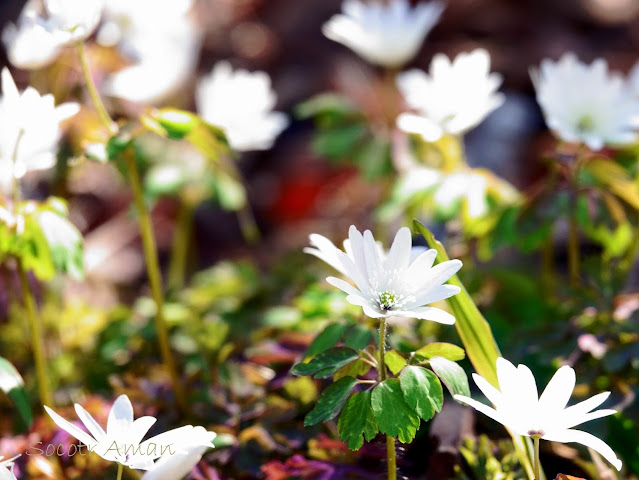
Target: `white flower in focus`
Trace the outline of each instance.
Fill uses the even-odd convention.
[[[13,472],[14,462],[20,455],[18,455],[10,459],[2,461],[3,457],[0,456],[0,480],[17,480]]]
[[[31,70],[46,67],[55,61],[63,45],[51,33],[40,19],[37,7],[37,0],[29,0],[22,11],[16,25],[12,23],[7,24],[2,34],[2,39],[7,51],[8,58],[12,65],[18,68]]]
[[[151,104],[159,104],[183,87],[195,70],[199,56],[202,35],[197,26],[188,14],[194,0],[110,0],[105,6],[103,23],[96,38],[100,44],[107,46],[116,46],[119,50],[132,64],[109,77],[106,82],[104,88],[106,94],[138,103]]]
[[[504,100],[503,94],[497,92],[503,78],[498,73],[490,73],[490,56],[485,49],[477,49],[469,53],[461,53],[451,62],[447,56],[438,53],[432,60],[428,74],[416,69],[400,74],[397,79],[397,85],[406,102],[417,113],[402,113],[397,120],[397,124],[400,129],[409,133],[420,134],[426,141],[435,142],[445,134],[460,135],[475,127],[491,112],[500,106]]]
[[[622,76],[608,71],[606,60],[598,59],[589,65],[580,62],[573,53],[565,53],[558,62],[547,59],[543,60],[539,69],[532,70],[531,75],[536,91],[537,100],[543,112],[548,127],[561,139],[567,142],[584,143],[592,150],[597,151],[609,144],[624,144],[632,142],[636,139],[637,115],[639,115],[639,100],[633,97]]]
[[[285,114],[272,111],[276,103],[276,95],[272,89],[269,75],[264,72],[249,72],[245,70],[233,70],[229,62],[218,62],[210,74],[199,81],[196,92],[197,109],[204,120],[223,129],[232,148],[239,151],[270,149],[275,139],[288,124],[288,120]]]
[[[212,432],[208,432],[202,427],[195,427],[192,432],[189,432],[189,437],[185,438],[183,442],[179,442],[179,448],[175,453],[161,457],[143,476],[141,480],[180,480],[190,472],[200,460],[205,451],[209,448],[212,448],[212,442],[216,435]]]
[[[588,421],[614,414],[615,410],[602,410],[592,411],[607,399],[610,392],[601,393],[570,407],[566,407],[576,383],[575,372],[570,366],[563,366],[554,375],[541,395],[539,397],[534,376],[528,367],[520,364],[517,368],[505,358],[498,358],[497,363],[497,373],[500,391],[481,376],[473,374],[474,381],[486,397],[494,404],[494,408],[462,395],[454,395],[455,399],[469,405],[505,426],[517,434],[528,436],[539,436],[543,439],[563,443],[575,442],[580,443],[598,452],[620,471],[622,464],[613,451],[606,443],[589,433],[571,428]]]
[[[99,24],[104,6],[104,0],[43,0],[48,14],[48,18],[43,20],[48,30],[52,32],[64,45],[70,45],[84,40],[91,36]]]
[[[459,260],[446,261],[433,267],[437,252],[432,248],[412,258],[412,242],[410,230],[405,226],[399,230],[387,255],[378,247],[369,229],[362,234],[352,225],[349,230],[349,254],[337,249],[330,241],[319,235],[313,235],[310,240],[318,250],[310,249],[304,250],[322,259],[350,278],[355,285],[334,277],[327,277],[327,282],[348,294],[345,300],[354,305],[361,306],[365,314],[374,318],[397,316],[430,320],[446,324],[452,324],[456,321],[453,316],[443,310],[425,305],[448,298],[460,292],[457,286],[443,284],[461,268],[462,264]]]
[[[197,444],[201,446],[213,446],[209,443],[215,435],[213,432],[206,432],[206,437],[211,439],[207,443],[202,440],[205,436],[202,432],[203,428],[189,425],[177,428],[155,436],[143,442],[142,439],[156,421],[155,417],[147,416],[133,420],[133,409],[129,398],[125,395],[121,395],[114,403],[109,413],[106,432],[102,428],[80,404],[75,404],[76,413],[91,435],[85,432],[63,418],[48,407],[44,407],[46,411],[58,426],[83,443],[91,450],[106,460],[116,462],[135,469],[147,470],[155,468],[154,460],[164,456],[177,454],[185,448],[189,449]]]
[[[50,168],[56,163],[57,144],[60,137],[59,123],[78,112],[79,106],[74,103],[65,103],[56,107],[53,96],[49,94],[42,96],[30,86],[20,94],[8,69],[4,68],[1,75],[2,87],[2,96],[0,100],[0,154],[0,186],[6,190],[11,184],[13,178],[21,178],[27,171]]]
[[[343,44],[371,63],[387,67],[400,67],[415,57],[424,39],[439,19],[444,9],[444,3],[437,1],[419,4],[413,8],[408,0],[391,0],[387,2],[376,0],[366,3],[359,0],[345,0],[342,5],[342,14],[334,15],[323,27],[323,34],[330,39]]]

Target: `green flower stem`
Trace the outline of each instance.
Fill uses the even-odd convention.
[[[116,480],[120,480],[122,479],[123,469],[123,465],[119,463],[118,464],[118,470]]]
[[[540,436],[536,435],[532,436],[534,443],[534,459],[535,479],[537,480],[541,480],[540,469],[539,446],[539,444]]]
[[[173,243],[168,272],[168,284],[169,290],[179,291],[184,285],[185,281],[185,274],[194,215],[195,211],[195,206],[187,200],[183,200],[180,204],[175,232],[173,238]]]
[[[578,227],[576,217],[576,200],[573,200],[573,204],[571,214],[569,221],[568,253],[569,273],[570,284],[573,288],[577,288],[579,286],[580,266],[579,242]]]
[[[164,315],[164,302],[162,280],[156,247],[156,243],[150,216],[144,201],[140,177],[134,153],[125,151],[125,157],[136,208],[138,213],[145,260],[152,296],[156,305],[155,326],[163,362],[169,373],[178,405],[184,413],[187,408],[186,401],[169,344],[169,337]]]
[[[113,121],[109,115],[96,88],[95,83],[92,78],[88,62],[88,58],[84,42],[79,42],[76,46],[77,53],[80,61],[82,72],[87,89],[92,102],[101,121],[106,127],[110,134],[115,134],[117,131],[117,126]]]
[[[382,318],[380,323],[379,350],[378,378],[380,382],[386,380],[387,374],[385,360],[386,328],[386,318]],[[387,454],[388,480],[396,480],[397,478],[395,439],[390,436],[386,437]]]
[[[46,372],[46,361],[45,357],[41,322],[36,310],[35,300],[28,281],[27,276],[21,261],[18,259],[18,275],[19,277],[32,339],[32,345],[34,353],[34,359],[40,399],[42,405],[53,406],[52,397]]]

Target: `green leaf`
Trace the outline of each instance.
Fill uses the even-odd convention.
[[[446,386],[452,396],[459,394],[470,397],[470,393],[467,375],[463,368],[456,363],[441,357],[434,357],[430,359],[430,365],[433,370]]]
[[[456,274],[447,283],[461,287],[461,292],[447,299],[448,304],[451,308],[456,319],[455,327],[461,339],[467,354],[477,373],[483,377],[498,389],[498,381],[496,371],[496,361],[501,355],[496,343],[489,325],[475,304]],[[428,229],[419,222],[414,220],[414,229],[424,237],[429,247],[436,249],[438,253],[435,263],[439,263],[450,260],[441,243],[436,240]]]
[[[216,169],[213,184],[213,191],[216,201],[223,209],[233,211],[241,210],[246,204],[247,200],[245,188],[241,181],[239,181],[220,169]]]
[[[453,344],[442,342],[437,342],[426,345],[415,352],[415,357],[421,360],[427,360],[436,356],[442,357],[452,361],[458,361],[465,358],[465,351],[460,347]]]
[[[403,443],[410,443],[413,439],[420,424],[420,419],[416,412],[407,405],[398,379],[389,379],[379,384],[373,391],[371,401],[376,422],[379,428],[379,431],[389,436],[398,438]]]
[[[16,406],[21,417],[27,427],[30,427],[32,422],[32,416],[22,377],[12,364],[4,358],[0,356],[0,389],[9,396]]]
[[[350,115],[358,112],[350,100],[345,97],[332,93],[321,93],[297,105],[294,112],[295,116],[300,119],[308,119],[321,114],[330,114],[336,116],[341,116]]]
[[[427,421],[431,419],[435,413],[441,411],[443,403],[443,392],[441,384],[437,376],[430,371],[424,368],[416,366],[407,366],[402,372],[399,379],[405,402],[410,407],[423,419]]]
[[[307,350],[304,356],[309,357],[315,355],[333,347],[336,345],[343,335],[347,327],[342,323],[335,323],[326,327],[313,341]],[[346,345],[353,348],[352,345]]]
[[[357,384],[357,379],[350,377],[344,377],[331,385],[324,390],[320,396],[315,407],[306,417],[304,421],[304,426],[311,426],[321,422],[325,422],[333,418],[339,414],[348,397]]]
[[[327,378],[344,366],[359,358],[358,352],[352,349],[345,347],[336,347],[322,352],[307,363],[301,363],[294,366],[290,373],[297,375],[309,375],[316,374],[315,378]]]
[[[167,138],[176,139],[182,139],[187,135],[199,124],[200,120],[197,116],[191,112],[186,111],[173,108],[165,108],[155,112],[154,117],[157,122],[166,132]]]
[[[371,441],[376,435],[378,430],[371,404],[371,391],[365,391],[352,395],[345,404],[340,415],[338,423],[338,432],[342,441],[346,442],[350,450],[358,450],[363,445],[364,439]]]
[[[51,258],[57,272],[66,273],[72,278],[76,280],[82,280],[84,276],[84,266],[82,237],[80,233],[72,223],[64,217],[49,210],[43,210],[38,216],[38,222],[41,230],[47,242]]]
[[[602,158],[592,158],[585,164],[585,168],[601,183],[619,197],[639,211],[639,188],[637,184],[629,175],[622,166],[611,160]]]
[[[407,363],[406,359],[394,350],[392,350],[385,353],[385,363],[386,365],[394,375],[397,375]]]
[[[341,378],[348,376],[357,377],[355,378],[361,377],[370,371],[372,367],[370,363],[366,362],[361,358],[343,367],[333,374],[333,380],[336,381]]]
[[[367,347],[372,339],[373,336],[371,331],[364,326],[357,324],[353,324],[348,330],[344,339],[344,344],[347,346],[356,350],[361,350]]]

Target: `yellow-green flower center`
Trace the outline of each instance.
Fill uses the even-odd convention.
[[[397,295],[391,292],[385,291],[379,295],[379,305],[381,309],[385,310],[389,310],[393,308],[398,302]]]
[[[595,124],[593,117],[589,115],[583,115],[585,116],[581,117],[577,125],[577,129],[581,132],[586,132],[590,131],[594,128]]]

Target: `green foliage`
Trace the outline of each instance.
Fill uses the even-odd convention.
[[[465,351],[460,347],[453,344],[442,342],[433,342],[417,350],[414,354],[414,358],[419,361],[428,360],[436,356],[445,358],[451,361],[459,361],[465,358]]]
[[[305,353],[305,357],[309,357],[318,354],[335,346],[342,337],[346,330],[346,325],[342,323],[335,323],[328,326],[317,335]]]
[[[325,422],[337,416],[342,409],[352,391],[358,383],[357,379],[350,377],[344,377],[332,384],[323,391],[318,400],[314,408],[306,417],[304,421],[304,426],[311,426],[321,422]]]
[[[459,394],[469,397],[470,395],[467,373],[458,364],[442,357],[432,357],[429,362],[431,367],[436,374],[446,386],[452,396]]]
[[[290,373],[297,375],[313,375],[317,378],[327,378],[331,376],[341,368],[359,358],[358,352],[352,349],[345,347],[336,347],[325,351],[319,354],[307,363],[301,363],[294,366]]]
[[[15,405],[22,420],[28,429],[32,423],[32,417],[28,399],[24,386],[24,382],[21,376],[17,370],[9,361],[0,356],[0,388],[5,394],[9,396]]]
[[[358,450],[363,444],[364,440],[371,441],[376,435],[378,431],[378,427],[375,421],[371,403],[371,390],[357,393],[350,396],[343,408],[338,421],[338,432],[342,440],[347,443],[350,450]]]
[[[513,480],[524,478],[525,475],[518,463],[517,457],[513,451],[512,446],[508,441],[501,441],[495,444],[485,435],[481,435],[478,439],[470,438],[465,439],[459,449],[465,464],[465,470],[456,466],[456,480]]]
[[[443,393],[441,384],[437,376],[428,370],[424,368],[416,366],[408,366],[402,372],[399,377],[400,384],[406,404],[416,412],[423,420],[428,421],[434,416],[435,412],[440,412],[443,404]]]
[[[407,363],[405,358],[400,355],[399,353],[394,350],[392,350],[385,353],[385,361],[386,365],[391,372],[395,375],[397,375]]]
[[[379,431],[389,436],[398,438],[403,443],[410,443],[414,438],[420,423],[420,418],[416,412],[406,403],[399,379],[388,379],[378,384],[372,392],[371,402],[374,413],[375,421],[379,427]]]
[[[389,140],[374,130],[365,114],[347,99],[335,94],[325,93],[316,96],[296,106],[296,115],[301,119],[314,119],[316,130],[312,145],[314,152],[335,162],[343,164],[351,163],[355,165],[366,179],[371,180],[383,178],[393,172]]]

